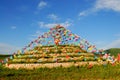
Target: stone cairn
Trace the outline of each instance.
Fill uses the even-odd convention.
[[[79,36],[75,34],[74,34],[69,30],[66,29],[62,26],[58,25],[52,28],[47,32],[40,36],[36,39],[33,41],[32,41],[26,46],[20,50],[17,50],[19,51],[13,53],[13,55],[7,58],[0,63],[2,64],[6,64],[7,67],[14,68],[22,68],[27,67],[25,68],[43,67],[47,67],[64,66],[71,65],[76,65],[76,63],[80,63],[81,64],[80,62],[94,61],[98,60],[98,55],[104,52],[101,52],[103,51],[97,49],[95,46],[90,44],[87,40],[83,39]]]

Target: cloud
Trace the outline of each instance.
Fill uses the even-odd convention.
[[[104,50],[112,48],[120,48],[120,39],[118,39],[111,42],[105,41],[97,41],[92,44],[97,45],[95,46],[99,49],[104,49]]]
[[[36,34],[30,35],[30,38],[29,39],[33,41],[34,40],[45,33],[41,32],[43,31],[38,30],[34,33]]]
[[[106,47],[105,47],[107,44],[107,42],[102,40],[101,41],[99,40],[100,41],[95,41],[94,40],[93,45],[96,45],[96,48],[99,49],[106,49]]]
[[[62,22],[58,24],[56,23],[49,23],[41,22],[43,21],[38,22],[38,24],[41,30],[42,27],[43,28],[51,28],[56,26],[60,24],[62,26],[67,28],[73,25],[72,20],[70,19],[68,19],[64,22]],[[44,32],[40,30],[37,30],[35,33],[35,34],[30,35],[29,40],[33,40],[32,41],[39,37],[40,36],[44,34]]]
[[[41,9],[47,6],[47,3],[45,1],[41,1],[40,3],[39,1],[38,8]]]
[[[93,9],[90,9],[83,11],[79,13],[79,16],[86,16],[94,12],[94,10]]]
[[[12,28],[13,30],[17,28],[16,26],[11,26],[11,30]]]
[[[58,16],[54,14],[49,14],[48,17],[50,19],[54,21],[55,21],[59,20]]]
[[[96,1],[93,6],[93,7],[90,8],[79,13],[79,16],[86,16],[92,13],[93,13],[103,10],[111,10],[116,12],[120,12],[120,0],[96,0]]]
[[[44,34],[44,32],[38,29],[34,34],[30,35],[28,39],[32,41],[36,39],[40,36]]]
[[[57,25],[57,23],[50,23],[38,22],[39,26],[42,28],[51,28]]]
[[[109,9],[115,11],[120,12],[120,0],[97,0],[94,7],[96,10],[107,9]]]
[[[87,12],[85,11],[83,11],[79,13],[79,16],[86,16],[87,14]]]
[[[119,38],[120,37],[120,33],[115,34],[114,36]]]
[[[4,43],[0,43],[0,54],[11,54],[20,49],[21,48],[19,48],[15,46]]]
[[[115,40],[107,45],[103,47],[104,49],[115,48],[120,48],[120,39],[116,39],[118,40]]]
[[[55,23],[50,23],[38,22],[38,25],[42,28],[51,28],[59,24]],[[72,25],[72,22],[66,21],[62,23],[59,23],[60,25],[66,27],[66,28]]]

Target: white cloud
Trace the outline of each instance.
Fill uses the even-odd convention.
[[[84,11],[83,11],[79,13],[79,16],[86,16],[95,12],[94,9],[89,9]]]
[[[58,16],[54,14],[50,14],[49,13],[48,18],[55,21],[59,20]]]
[[[90,8],[79,13],[79,16],[86,16],[92,13],[99,12],[97,11],[104,10],[110,10],[118,12],[120,12],[120,0],[96,0],[95,5],[94,3],[93,7]]]
[[[120,48],[120,39],[118,39],[111,42],[105,41],[97,41],[92,44],[97,46],[95,47],[98,49],[104,49],[104,50],[112,48]]]
[[[43,32],[39,30],[38,30],[34,33],[36,34],[30,35],[30,38],[29,39],[33,41],[34,40],[40,36],[43,35]]]
[[[97,0],[95,6],[93,7],[97,10],[106,9],[111,9],[111,10],[120,12],[120,0]]]
[[[11,26],[11,29],[14,29],[12,30],[16,29],[16,26]]]
[[[120,39],[116,39],[118,40],[115,40],[107,45],[103,47],[104,49],[115,48],[120,48]]]
[[[37,37],[43,34],[43,32],[38,30],[37,30],[35,34],[31,36],[36,37]]]
[[[120,37],[120,33],[115,34],[114,36],[119,38]]]
[[[107,44],[107,42],[105,41],[100,40],[102,41],[95,41],[94,40],[93,45],[96,45],[96,48],[99,49],[105,49],[105,47]]]
[[[51,28],[57,25],[56,23],[50,23],[38,22],[39,26],[42,28]]]
[[[63,22],[65,23],[60,23],[60,25],[67,28],[68,27],[72,25],[72,23],[68,21]]]
[[[50,28],[54,27],[58,25],[60,25],[67,28],[68,27],[72,26],[73,24],[72,25],[72,20],[71,19],[67,19],[67,21],[59,23],[60,24],[54,23],[48,23],[42,22],[38,22],[39,27],[42,28]],[[40,36],[44,34],[45,33],[40,30],[37,30],[35,33],[35,34],[30,35],[29,40],[33,40],[32,41],[39,37]]]
[[[45,1],[41,1],[40,3],[39,1],[38,8],[41,9],[47,6],[47,3]]]
[[[83,11],[79,13],[79,16],[86,16],[87,14],[87,12],[85,11]]]
[[[42,28],[51,28],[59,24],[55,23],[50,23],[38,22],[39,26]],[[72,23],[68,21],[66,21],[62,23],[59,23],[60,25],[67,28],[68,27],[72,25]]]
[[[0,43],[0,54],[11,54],[15,52],[19,49],[21,48],[15,47],[15,46],[3,43]]]

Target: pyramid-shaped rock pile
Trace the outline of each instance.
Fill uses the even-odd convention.
[[[30,44],[29,44],[20,50],[19,50],[16,52],[11,56],[4,61],[4,63],[13,64],[38,64],[55,63],[60,63],[75,62],[73,63],[84,61],[94,61],[96,59],[95,54],[99,53],[95,46],[91,45],[84,39],[83,39],[77,35],[72,33],[72,32],[64,28],[63,26],[58,25],[52,28],[46,33],[45,33],[41,36],[40,36],[35,40],[30,42]]]

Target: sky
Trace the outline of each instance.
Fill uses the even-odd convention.
[[[31,41],[35,39],[39,36],[46,32],[57,24],[59,24],[65,27],[69,30],[78,35],[84,39],[86,39],[90,43],[94,45],[99,49],[119,48],[120,46],[120,0],[0,0],[0,54],[11,54],[15,51],[20,49],[29,44],[30,42]]]

